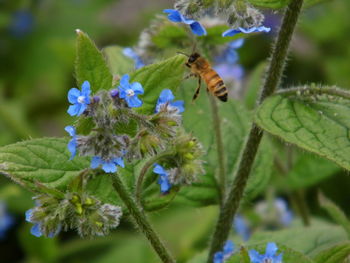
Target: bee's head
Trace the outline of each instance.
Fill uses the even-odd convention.
[[[188,64],[191,64],[195,62],[200,56],[200,54],[196,53],[194,53],[190,55],[188,60]]]

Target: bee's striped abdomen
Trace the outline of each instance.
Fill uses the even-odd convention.
[[[214,96],[218,97],[221,101],[226,102],[227,100],[227,94],[228,92],[226,87],[222,79],[217,73],[217,72],[212,69],[211,69],[202,74],[202,76],[206,82],[208,87],[208,89]]]

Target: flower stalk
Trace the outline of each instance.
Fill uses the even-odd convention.
[[[149,241],[153,248],[156,252],[161,260],[165,263],[175,263],[175,261],[159,237],[150,224],[148,220],[145,215],[132,197],[122,181],[118,174],[114,173],[112,176],[113,186],[116,191],[128,209],[130,213],[134,219],[137,226],[139,228]]]
[[[257,151],[262,138],[263,132],[254,122],[251,127],[239,165],[230,191],[221,210],[214,234],[212,240],[207,263],[212,262],[214,253],[220,250],[229,235],[233,219],[241,201]],[[293,0],[286,8],[281,27],[278,34],[273,50],[269,66],[267,72],[267,76],[263,85],[261,95],[258,101],[258,105],[262,103],[264,99],[273,94],[279,84],[285,66],[290,42],[300,13],[302,8],[303,0]]]

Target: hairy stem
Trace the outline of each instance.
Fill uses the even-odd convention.
[[[226,183],[225,159],[224,148],[222,139],[221,122],[219,114],[218,109],[216,98],[210,95],[209,99],[211,103],[211,107],[213,119],[213,125],[215,133],[216,143],[217,152],[217,156],[219,168],[219,173],[218,184],[220,188],[221,193],[221,203],[222,205],[225,197]]]
[[[253,163],[263,134],[262,131],[254,122],[251,127],[239,165],[233,184],[221,210],[220,211],[219,217],[212,240],[207,263],[212,262],[215,252],[222,250],[223,245],[228,237],[234,216],[238,208],[246,186]],[[263,85],[261,95],[258,101],[259,104],[267,97],[271,95],[276,89],[281,79],[284,68],[290,42],[300,13],[302,6],[303,0],[292,0],[286,9],[278,36],[274,46],[269,66],[267,72],[267,76]]]
[[[135,196],[137,204],[141,207],[142,207],[141,200],[142,188],[144,179],[147,172],[154,163],[167,156],[170,156],[174,154],[173,151],[165,151],[161,153],[152,157],[152,158],[148,160],[142,168],[139,176],[137,179],[135,192]]]
[[[113,174],[112,179],[114,188],[128,209],[131,215],[134,219],[137,226],[147,238],[161,260],[165,263],[175,263],[175,261],[160,239],[159,237],[150,224],[144,213],[141,210],[124,185],[118,174]]]

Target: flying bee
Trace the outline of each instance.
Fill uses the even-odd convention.
[[[198,86],[193,97],[192,102],[198,97],[201,86],[201,80],[203,79],[207,85],[207,91],[211,93],[214,96],[219,97],[217,98],[226,103],[228,95],[228,91],[222,79],[217,72],[213,69],[208,61],[199,54],[200,53],[195,52],[190,55],[181,52],[177,52],[184,55],[188,57],[188,60],[185,65],[191,69],[191,74],[184,78],[186,79],[190,77],[198,77]]]

